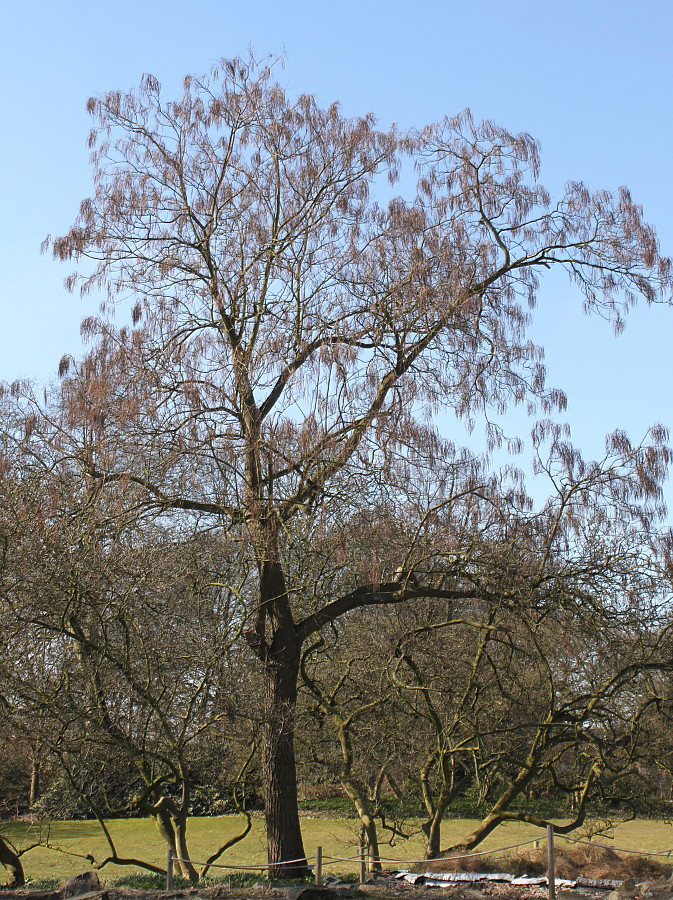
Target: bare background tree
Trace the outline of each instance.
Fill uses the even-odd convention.
[[[236,788],[254,754],[256,721],[247,722],[250,700],[242,686],[247,672],[236,646],[246,622],[246,611],[236,587],[238,561],[233,545],[187,529],[166,531],[160,521],[146,517],[140,524],[135,510],[126,507],[124,491],[98,491],[95,482],[85,482],[38,429],[11,434],[8,415],[0,476],[2,552],[0,570],[0,679],[3,722],[28,747],[37,746],[63,776],[79,804],[79,812],[98,819],[108,844],[107,858],[86,857],[99,869],[109,864],[140,866],[155,872],[164,871],[141,857],[125,858],[118,851],[105,819],[139,812],[153,818],[161,834],[178,859],[178,870],[192,881],[199,877],[189,857],[187,830],[200,761],[211,739],[220,743],[220,759],[230,769],[228,783]],[[36,810],[34,764],[29,771],[31,809]],[[237,840],[231,840],[214,851],[208,865]],[[250,815],[245,810],[241,840],[251,828]],[[224,771],[212,779],[227,782]]]

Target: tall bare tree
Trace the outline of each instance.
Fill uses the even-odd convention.
[[[297,808],[293,734],[301,646],[314,632],[355,607],[454,592],[441,584],[413,584],[387,570],[318,605],[287,577],[287,535],[292,523],[307,520],[335,494],[348,494],[352,480],[382,480],[393,460],[413,468],[411,446],[440,447],[425,414],[441,406],[473,421],[484,409],[537,398],[543,410],[564,403],[561,392],[545,389],[541,351],[526,339],[527,306],[534,306],[539,275],[553,266],[565,269],[590,308],[620,323],[623,309],[641,296],[650,303],[670,290],[672,269],[627,191],[592,193],[575,181],[554,204],[537,180],[539,161],[536,141],[464,114],[416,132],[380,131],[372,116],[347,119],[336,104],[324,109],[308,94],[291,101],[264,64],[234,60],[221,62],[207,78],[186,78],[183,97],[166,103],[156,79],[146,76],[137,92],[112,92],[90,101],[95,189],[68,234],[48,242],[59,259],[85,262],[84,274],[69,277],[68,286],[107,290],[103,314],[82,323],[94,347],[79,364],[66,357],[61,368],[71,447],[89,477],[105,485],[121,481],[168,515],[190,513],[210,525],[216,522],[245,543],[256,566],[249,638],[266,682],[264,756],[268,850],[272,871],[306,872]],[[377,203],[409,158],[419,170],[416,195]],[[133,327],[118,327],[104,314],[117,302],[130,302]]]

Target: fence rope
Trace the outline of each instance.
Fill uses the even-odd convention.
[[[307,857],[299,859],[283,861],[258,865],[237,865],[212,863],[209,867],[216,868],[247,870],[260,870],[285,866],[299,863],[315,861],[316,857]],[[492,850],[457,854],[457,858],[476,857],[493,854],[534,843],[537,839],[531,839],[516,844],[505,846]],[[390,863],[402,863],[406,865],[418,865],[435,862],[437,860],[419,859],[400,859],[378,856],[375,861]],[[323,864],[327,861],[334,862],[341,862],[360,861],[360,855],[348,857],[338,857],[323,855]],[[193,865],[208,865],[208,863],[174,856],[172,858],[174,862],[189,862]]]
[[[579,844],[584,846],[597,847],[608,850],[637,855],[660,856],[670,857],[673,852],[673,848],[665,851],[642,850],[621,848],[600,843],[578,839],[574,839],[564,835],[558,835],[555,837],[575,844]]]
[[[534,843],[541,839],[536,838],[490,850],[467,852],[457,852],[452,856],[443,856],[436,859],[408,860],[379,857],[381,862],[397,862],[415,865],[426,864],[430,864],[438,861],[438,859],[444,860],[453,858],[458,859],[462,859],[470,857],[476,857],[492,855],[508,850]]]
[[[377,856],[374,861],[378,863],[398,863],[409,866],[435,863],[439,860],[461,859],[493,855],[524,846],[536,843],[542,838],[534,838],[525,841],[488,850],[467,852],[463,853],[456,850],[455,856],[444,856],[437,859],[406,859]],[[173,862],[185,862],[197,866],[206,866],[213,868],[253,871],[261,871],[271,868],[277,868],[305,862],[309,863],[316,860],[315,856],[256,865],[244,865],[211,863],[172,856]],[[673,853],[673,848],[666,851],[660,851],[629,849],[611,846],[591,841],[571,838],[565,835],[557,834],[556,838],[575,844],[636,855],[670,857]],[[322,855],[323,864],[341,862],[360,862],[361,856],[341,857]],[[372,861],[367,856],[366,861]]]
[[[290,865],[297,863],[307,863],[317,858],[315,857],[303,857],[299,859],[256,865],[239,865],[212,863],[173,856],[172,858],[173,862],[181,862],[190,863],[196,866],[202,865],[211,868],[217,868],[243,870],[264,870],[264,869]]]

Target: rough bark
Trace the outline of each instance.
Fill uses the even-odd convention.
[[[262,755],[269,877],[299,878],[309,876],[309,871],[302,840],[297,802],[297,784],[294,737],[301,644],[291,611],[284,571],[279,561],[277,538],[273,523],[257,521],[256,530],[260,595],[255,631],[247,636],[261,662],[264,679],[264,726],[262,738]]]
[[[270,877],[303,877],[309,874],[300,827],[297,803],[297,783],[294,744],[294,725],[297,697],[297,681],[299,665],[299,649],[291,635],[287,644],[276,636],[264,667],[266,687],[266,720],[263,738],[263,767],[265,787],[265,811],[269,868]]]

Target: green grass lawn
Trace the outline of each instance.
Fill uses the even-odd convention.
[[[92,853],[99,860],[107,856],[107,846],[98,824],[93,821],[61,821],[51,823],[48,842],[57,849],[37,847],[22,857],[27,878],[33,880],[58,879],[87,870],[91,865],[78,854]],[[302,817],[302,827],[307,855],[314,856],[316,846],[322,846],[324,856],[351,857],[357,853],[357,822],[350,818]],[[108,824],[120,855],[142,859],[163,867],[166,862],[165,846],[151,821],[143,819],[111,820]],[[618,848],[660,851],[673,848],[673,827],[660,820],[638,820],[617,825],[608,835],[595,840]],[[217,847],[241,828],[241,819],[235,816],[194,818],[190,820],[188,834],[191,855],[194,860],[204,860]],[[264,865],[264,820],[256,817],[251,833],[218,861],[230,865]],[[534,838],[545,838],[541,829],[518,823],[502,824],[481,846],[479,850],[490,850]],[[384,858],[411,860],[422,858],[422,843],[417,837],[409,840],[396,840],[392,846],[386,842],[386,833],[382,832],[381,854]],[[45,828],[22,823],[1,823],[1,831],[20,848],[47,836]],[[474,826],[475,820],[454,819],[444,822],[442,847],[456,842]],[[357,863],[325,861],[325,870],[345,873],[357,871]],[[102,880],[118,878],[133,869],[109,865],[101,873]],[[226,877],[228,870],[212,870],[211,874]]]

